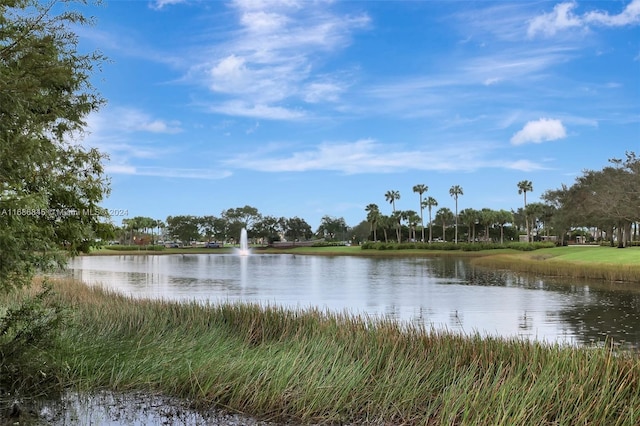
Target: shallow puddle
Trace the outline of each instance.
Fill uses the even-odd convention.
[[[193,426],[197,425],[256,426],[276,426],[276,423],[258,421],[250,417],[237,414],[231,414],[216,410],[199,411],[189,407],[187,402],[179,399],[141,393],[116,393],[107,391],[93,394],[68,393],[60,399],[53,401],[43,401],[28,409],[30,413],[30,419],[27,423],[21,418],[18,424],[51,425],[57,426],[66,425],[134,426],[159,425],[176,425]]]

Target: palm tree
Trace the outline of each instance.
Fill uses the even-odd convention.
[[[514,219],[512,212],[501,209],[496,212],[496,223],[500,226],[501,232],[501,244],[504,244],[504,225],[507,223],[513,223]]]
[[[485,230],[484,235],[484,240],[489,243],[490,237],[489,229],[496,221],[496,212],[489,208],[483,208],[480,212],[480,223],[484,226]]]
[[[382,228],[384,235],[385,243],[388,243],[388,235],[387,231],[393,224],[393,219],[389,216],[384,215],[380,215],[378,219],[379,226]]]
[[[377,242],[377,226],[380,218],[380,214],[379,207],[375,204],[370,204],[365,207],[365,211],[369,212],[367,213],[367,221],[370,223],[371,229],[370,233],[373,232],[373,240]]]
[[[537,202],[535,203],[529,203],[525,211],[527,219],[530,219],[529,222],[531,228],[531,234],[535,233],[536,236],[539,235],[539,229],[540,225],[544,224],[544,219],[545,213],[547,209],[547,205],[541,202]]]
[[[433,225],[431,213],[432,213],[432,207],[437,207],[438,205],[437,200],[430,196],[425,200],[423,200],[423,204],[422,207],[426,207],[428,208],[429,218],[429,243],[433,242],[432,241],[432,225]]]
[[[447,225],[453,221],[453,214],[449,208],[444,207],[439,209],[436,213],[435,220],[442,224],[442,230],[443,238],[442,236],[443,241],[446,241],[446,229]]]
[[[467,224],[468,228],[468,242],[471,243],[475,238],[475,226],[477,219],[479,215],[477,210],[470,208],[461,210],[459,215],[461,220],[463,224]]]
[[[424,242],[425,237],[424,234],[424,230],[423,211],[424,207],[423,205],[423,201],[422,197],[424,193],[428,191],[428,186],[427,186],[423,184],[418,184],[414,186],[413,187],[413,192],[415,193],[419,193],[420,207],[420,217],[422,229],[422,240],[420,241]]]
[[[127,236],[129,239],[129,244],[133,244],[133,220],[129,218],[124,218],[126,219],[122,219],[122,226],[123,228],[126,232]]]
[[[161,236],[161,229],[165,229],[165,225],[163,221],[159,219],[158,219],[156,220],[155,221],[155,228],[157,228],[157,235],[160,236]]]
[[[410,210],[409,210],[399,212],[403,221],[406,221],[409,229],[409,239],[416,240],[416,229],[418,222],[419,224],[420,218],[416,211]]]
[[[459,185],[455,185],[450,188],[449,192],[451,196],[455,199],[455,238],[454,240],[457,245],[458,239],[458,197],[462,195],[463,195],[463,189]]]
[[[395,201],[400,199],[400,195],[399,191],[394,190],[390,190],[385,193],[385,199],[386,201],[391,203],[392,205],[392,212],[394,213],[394,217],[396,212],[395,205]],[[398,221],[396,231],[397,238],[397,242],[400,243],[401,236],[400,235],[400,218],[395,218],[399,220]]]
[[[527,180],[519,181],[517,185],[518,189],[518,194],[524,194],[524,209],[526,213],[527,202],[526,197],[527,192],[532,192],[533,190],[532,182]],[[529,242],[530,240],[530,234],[529,223],[528,219],[525,214],[526,232],[526,241]]]
[[[146,235],[150,230],[151,232],[151,243],[153,244],[154,239],[154,235],[153,230],[155,227],[155,223],[156,223],[155,219],[148,217],[143,217],[141,220],[141,224],[143,229]]]

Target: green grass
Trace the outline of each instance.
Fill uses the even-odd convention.
[[[640,247],[631,247],[620,249],[611,247],[595,246],[568,246],[549,249],[542,249],[536,252],[538,254],[547,254],[551,256],[553,261],[580,262],[586,262],[600,264],[633,265],[640,265]]]
[[[82,390],[111,389],[160,393],[184,398],[201,408],[220,407],[270,420],[330,424],[371,421],[383,424],[448,425],[532,425],[579,424],[634,425],[640,423],[640,360],[636,354],[601,348],[582,349],[522,341],[438,333],[419,326],[402,326],[390,321],[329,314],[315,310],[298,311],[239,304],[210,306],[163,301],[135,300],[70,281],[56,283],[58,301],[70,307],[70,320],[57,339],[49,370],[62,385]]]
[[[609,281],[622,281],[636,283],[640,283],[640,248],[634,247],[622,249],[597,246],[571,246],[537,250],[524,253],[505,253],[473,259],[473,263],[479,266],[491,268],[506,269],[549,276],[558,276],[574,278],[580,278]]]

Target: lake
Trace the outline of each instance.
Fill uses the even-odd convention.
[[[608,337],[623,348],[640,349],[640,286],[625,284],[538,277],[510,272],[481,269],[470,264],[468,260],[451,258],[390,258],[339,256],[277,255],[255,253],[248,256],[229,254],[189,254],[149,256],[89,256],[74,258],[69,265],[69,274],[91,285],[99,285],[136,298],[159,298],[167,300],[211,302],[249,302],[299,309],[313,307],[334,312],[386,317],[402,322],[419,323],[435,329],[495,336],[514,337],[578,345],[601,343]]]

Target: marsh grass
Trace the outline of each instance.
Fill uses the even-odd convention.
[[[635,425],[640,423],[640,360],[636,354],[604,348],[581,349],[573,347],[436,332],[417,325],[403,325],[387,320],[310,310],[303,311],[246,304],[209,305],[132,299],[72,281],[56,282],[57,301],[69,307],[69,319],[54,348],[59,383],[81,390],[140,390],[188,399],[199,408],[219,407],[271,420],[311,423],[378,422],[382,424],[480,424],[507,425],[578,424]]]
[[[572,278],[589,279],[609,281],[640,282],[640,249],[632,253],[637,255],[637,259],[625,259],[626,263],[617,263],[606,257],[599,261],[594,257],[589,256],[583,260],[580,256],[566,256],[558,255],[553,252],[544,252],[533,254],[516,254],[508,253],[471,259],[474,265],[496,269],[506,269],[520,272],[531,273],[547,276],[559,276]],[[602,248],[595,247],[587,250],[593,250],[593,255]],[[604,248],[604,250],[615,250],[617,249]]]

